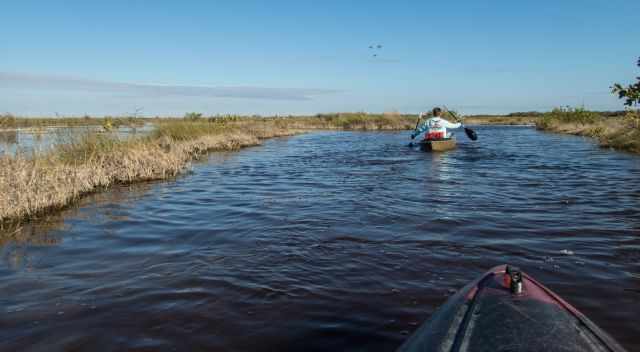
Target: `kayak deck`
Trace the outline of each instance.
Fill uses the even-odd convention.
[[[418,143],[421,149],[425,151],[446,151],[451,150],[456,148],[456,142],[455,138],[448,138],[450,139],[438,140],[424,140]]]
[[[422,326],[400,347],[399,351],[596,351],[624,352],[623,348],[612,338],[600,329],[580,312],[544,286],[520,271],[503,265],[493,269],[465,287],[453,296]]]

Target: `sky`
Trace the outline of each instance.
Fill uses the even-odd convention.
[[[494,113],[551,109],[560,106],[582,106],[597,110],[620,110],[624,106],[608,89],[614,82],[631,83],[639,73],[635,64],[640,54],[640,0],[540,0],[532,1],[474,0],[442,1],[313,0],[91,1],[2,1],[0,13],[0,111],[22,116],[125,115],[140,111],[147,116],[181,116],[190,111],[207,114],[307,114],[348,111],[413,113],[444,105],[467,114]]]

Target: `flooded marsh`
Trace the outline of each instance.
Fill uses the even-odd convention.
[[[52,219],[28,223],[1,244],[0,287],[5,312],[0,317],[2,350],[80,349],[101,351],[122,350],[324,350],[331,349],[392,351],[454,291],[493,265],[505,263],[519,265],[576,306],[630,350],[640,349],[637,302],[640,285],[640,157],[601,149],[587,138],[541,133],[530,127],[477,127],[481,139],[474,143],[459,138],[459,149],[438,155],[406,149],[406,132],[318,132],[268,140],[261,145],[234,152],[213,153],[193,166],[188,174],[170,180],[115,187],[87,197]]]

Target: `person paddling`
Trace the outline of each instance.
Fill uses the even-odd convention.
[[[447,128],[454,129],[460,128],[463,124],[459,123],[452,123],[446,120],[441,117],[442,110],[438,107],[435,107],[432,111],[433,117],[426,120],[423,124],[416,127],[415,131],[411,134],[411,139],[414,139],[421,134],[424,133],[424,139],[429,141],[436,140],[442,140],[450,138],[452,136],[447,133]],[[419,119],[428,114],[423,113],[420,112]]]

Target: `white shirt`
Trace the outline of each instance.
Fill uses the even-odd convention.
[[[450,137],[447,133],[447,128],[455,129],[461,127],[461,123],[452,123],[440,117],[432,117],[423,123],[417,130],[415,134],[416,136],[423,133],[427,134],[437,132],[442,132],[446,137]]]

